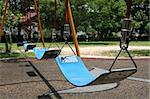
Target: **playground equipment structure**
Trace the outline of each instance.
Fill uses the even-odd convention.
[[[56,62],[61,71],[66,79],[73,85],[77,87],[81,87],[93,84],[95,85],[104,84],[117,83],[125,79],[133,74],[137,71],[137,67],[128,50],[129,40],[130,42],[131,26],[131,22],[129,18],[130,15],[131,5],[132,0],[128,0],[127,3],[127,8],[125,17],[123,20],[122,28],[121,33],[122,36],[120,42],[120,50],[118,54],[109,69],[110,70],[100,69],[96,76],[91,73],[86,67],[84,63],[80,57],[80,55],[77,38],[76,37],[76,32],[75,28],[72,14],[69,0],[66,0],[65,4],[66,6],[66,22],[64,26],[64,35],[65,43],[60,50],[56,50],[55,56],[53,57],[56,57]],[[42,31],[40,17],[38,13],[38,9],[37,5],[36,0],[34,0],[35,8],[38,18],[38,24],[42,41],[43,48],[39,49],[35,48],[33,49],[38,59],[48,58],[50,56],[50,55],[52,51],[45,48],[44,39],[43,34],[42,36]],[[112,69],[122,50],[125,50],[129,56],[132,61],[135,67],[131,68],[113,69]],[[71,26],[71,29],[74,45],[75,43],[76,53],[72,50],[75,55],[71,56],[63,56],[59,55],[61,52],[65,44],[68,44],[71,49],[72,49],[68,42],[68,36],[70,32],[69,30],[70,28],[68,27]],[[6,10],[7,8],[7,6],[6,6],[4,15],[2,23],[4,24]],[[68,23],[68,17],[69,19],[70,25]],[[8,5],[7,1],[6,3],[6,5]],[[47,53],[48,55],[48,57],[47,56],[46,57]],[[48,53],[50,52],[50,54],[49,55]]]
[[[84,63],[80,57],[80,54],[77,52],[76,53],[78,54],[77,55],[69,56],[60,56],[60,55],[56,57],[56,61],[61,71],[67,80],[68,81],[75,86],[79,87],[86,86],[92,84],[106,84],[118,82],[130,76],[136,72],[137,71],[137,67],[128,50],[127,49],[129,44],[131,28],[130,29],[131,21],[129,20],[131,5],[132,0],[128,0],[127,3],[127,8],[125,17],[123,21],[121,33],[122,35],[120,43],[120,50],[118,54],[109,69],[110,70],[100,69],[97,76],[95,76],[88,70],[84,64]],[[112,69],[122,50],[125,50],[129,56],[132,61],[134,65],[134,68],[128,68],[116,69],[114,70]],[[70,13],[71,13],[70,5],[69,1],[67,0],[66,1],[66,10]],[[70,15],[69,13],[69,18],[72,19],[72,18],[71,14]],[[70,24],[73,26],[73,24],[71,20],[70,20]],[[78,46],[76,46],[76,52],[78,50]],[[75,43],[75,44],[79,44],[78,43],[76,40]],[[73,36],[74,40],[75,40],[77,39]],[[66,38],[66,43],[64,44],[68,44]],[[71,29],[75,30],[73,28]],[[62,50],[63,46],[61,49]],[[66,33],[65,35],[67,35]]]
[[[38,18],[37,23],[38,23],[38,27],[40,35],[42,42],[43,47],[41,48],[37,48],[35,44],[33,43],[29,43],[26,41],[21,42],[17,42],[17,46],[20,47],[18,46],[23,46],[23,47],[25,51],[32,50],[32,48],[35,54],[37,59],[47,59],[52,57],[52,58],[57,56],[59,52],[59,49],[49,49],[45,47],[43,34],[42,31],[41,23],[40,18],[38,11],[37,0],[34,0],[35,10],[36,14]],[[6,18],[6,14],[8,7],[9,0],[6,0],[5,10],[4,11],[4,15],[2,20],[2,24],[1,27],[3,28],[3,27],[5,23]],[[1,37],[4,35],[5,37],[5,34],[1,31]],[[28,12],[27,14],[27,19],[28,17]],[[56,21],[56,17],[55,20]],[[56,22],[54,23],[56,24]],[[56,25],[54,26],[56,27]],[[26,17],[25,18],[26,20]],[[2,30],[4,29],[1,29]],[[40,41],[40,38],[39,39]]]

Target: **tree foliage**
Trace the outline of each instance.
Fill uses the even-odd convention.
[[[83,31],[87,33],[90,32],[95,32],[95,30],[98,34],[98,37],[103,38],[109,37],[113,35],[121,30],[121,20],[124,16],[126,7],[126,0],[70,0],[71,2],[71,6],[74,18],[75,26],[78,32],[79,31]],[[147,8],[144,8],[149,4],[149,0],[133,0],[131,19],[132,19],[132,25],[134,29],[146,29],[148,32],[150,26],[147,20],[149,20],[148,17],[149,14]],[[39,10],[41,18],[42,26],[45,29],[52,30],[54,21],[54,0],[39,0]],[[57,0],[57,18],[56,20],[57,30],[62,30],[63,25],[65,21],[65,7],[64,0]],[[10,9],[8,9],[7,23],[6,26],[17,26],[18,23],[20,19],[18,18],[22,15],[21,11],[16,11],[18,10],[13,11]],[[1,12],[0,21],[2,18],[4,7],[4,1],[6,0],[1,0],[0,3],[0,14]],[[15,19],[16,20],[12,22],[11,18],[10,18],[12,14],[14,15]],[[22,3],[17,3],[17,7],[21,7],[20,4]],[[35,6],[33,4],[33,2],[31,6]],[[141,7],[142,5],[145,7]]]

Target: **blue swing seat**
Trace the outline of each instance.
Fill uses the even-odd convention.
[[[44,59],[53,58],[57,57],[59,52],[61,51],[56,49],[54,50],[55,49],[50,50],[46,48],[36,48],[36,46],[33,50],[35,54],[37,59]]]
[[[30,44],[26,43],[24,45],[23,43],[23,47],[26,51],[27,50],[27,46]]]
[[[121,69],[120,69],[113,71],[110,72],[110,71],[104,69],[100,69],[100,71],[99,71],[97,76],[96,76],[87,69],[84,64],[80,57],[76,56],[68,56],[64,57],[60,56],[57,56],[56,59],[56,61],[61,71],[65,77],[69,82],[75,86],[80,87],[85,86],[90,84],[94,84],[109,83],[118,82],[126,78],[136,72],[136,69],[135,68]]]
[[[93,75],[92,75],[85,66],[83,62],[80,57],[76,56],[63,57],[59,56],[57,58],[56,56],[56,61],[58,65],[62,72],[69,82],[76,86],[84,86],[89,84],[95,80],[97,78]],[[103,71],[102,74],[107,72]]]

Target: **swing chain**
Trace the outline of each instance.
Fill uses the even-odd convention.
[[[137,66],[133,59],[128,50],[129,42],[131,39],[131,20],[128,18],[124,18],[122,24],[121,34],[120,43],[120,50],[116,57],[115,58],[111,66],[110,65],[109,71],[111,71],[111,70],[119,56],[124,49],[127,53],[129,57],[133,63],[136,69],[137,67]]]
[[[64,44],[60,49],[60,51],[58,55],[59,55],[66,44],[69,46],[74,55],[76,55],[76,54],[71,46],[67,40],[66,40]]]
[[[135,62],[130,54],[128,50],[128,47],[124,46],[122,46],[119,52],[115,58],[112,64],[109,69],[110,72],[111,70],[118,58],[122,51],[125,50],[127,53],[129,57],[134,65],[134,66],[137,70],[137,66]]]

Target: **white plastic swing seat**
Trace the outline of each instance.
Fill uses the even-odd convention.
[[[107,70],[103,69],[99,69],[99,71],[96,75],[90,72],[85,66],[83,62],[80,57],[76,56],[68,56],[64,57],[58,56],[56,57],[56,61],[61,71],[65,77],[69,82],[75,86],[80,87],[85,86],[90,84],[94,84],[109,83],[118,82],[128,77],[137,71],[136,70],[135,68],[122,69],[120,71],[119,69],[111,72]]]

